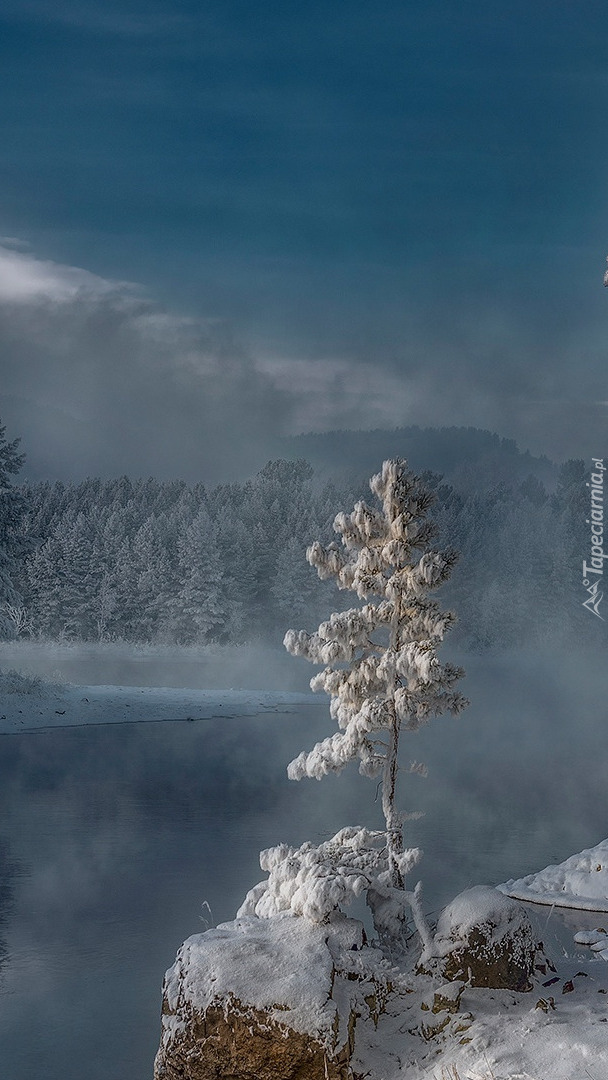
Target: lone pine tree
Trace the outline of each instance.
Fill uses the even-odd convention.
[[[442,609],[428,594],[448,579],[458,555],[454,550],[435,551],[429,546],[437,531],[426,516],[434,497],[402,459],[384,461],[382,471],[369,482],[382,507],[375,509],[360,500],[350,514],[338,513],[333,524],[342,544],[332,543],[326,548],[316,541],[307,549],[307,558],[322,579],[334,578],[339,588],[353,590],[364,604],[332,615],[313,634],[289,629],[283,642],[290,653],[326,667],[310,681],[312,689],[326,691],[331,697],[330,712],[340,730],[297,757],[288,767],[288,776],[295,780],[340,772],[349,762],[359,758],[359,771],[370,778],[380,775],[385,831],[372,833],[365,829],[345,829],[316,849],[309,843],[296,850],[282,845],[262,853],[262,866],[270,872],[269,879],[252,890],[242,910],[267,915],[286,907],[315,918],[324,917],[347,895],[366,890],[377,931],[387,943],[399,944],[406,922],[406,908],[410,907],[424,946],[431,942],[421,908],[419,888],[406,890],[406,873],[416,864],[421,852],[404,846],[404,817],[396,806],[399,738],[402,731],[414,732],[435,715],[459,712],[469,703],[454,687],[464,673],[461,668],[438,661],[437,648],[456,616]],[[414,762],[409,771],[424,772],[426,767]]]

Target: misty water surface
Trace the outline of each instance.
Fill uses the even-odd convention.
[[[294,784],[286,779],[285,762],[333,729],[324,705],[291,713],[214,722],[132,725],[0,737],[1,982],[0,1035],[3,1080],[83,1080],[150,1080],[158,1035],[162,976],[182,939],[205,928],[208,902],[215,922],[232,918],[247,889],[260,878],[257,851],[273,843],[324,839],[345,824],[381,824],[375,784],[349,770],[336,778]],[[474,704],[461,718],[436,720],[420,735],[404,739],[404,764],[414,757],[429,764],[429,778],[403,776],[403,806],[427,811],[425,817],[408,825],[410,839],[426,851],[420,868],[428,910],[435,909],[464,887],[525,874],[599,841],[608,833],[605,674],[580,658],[513,656],[469,659],[466,689]]]

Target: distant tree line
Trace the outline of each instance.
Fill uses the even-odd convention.
[[[270,462],[254,479],[243,484],[229,484],[207,491],[202,485],[121,478],[113,481],[87,480],[79,484],[41,483],[22,486],[21,534],[28,552],[13,577],[33,635],[57,639],[151,641],[185,644],[209,642],[237,643],[271,635],[273,628],[314,606],[320,588],[302,555],[319,529],[326,536],[331,529],[336,495],[328,488],[316,493],[310,482],[312,470],[305,462]]]
[[[318,484],[307,461],[271,461],[251,480],[206,489],[202,484],[121,478],[108,481],[89,479],[77,484],[43,482],[15,485],[11,480],[22,464],[16,443],[8,443],[0,427],[0,635],[88,641],[117,640],[182,644],[241,643],[257,638],[280,640],[287,626],[315,626],[328,609],[348,602],[329,582],[321,582],[304,557],[306,548],[315,538],[330,543],[335,512],[367,494],[364,482],[347,490]],[[459,625],[452,637],[465,647],[479,649],[516,644],[553,634],[567,637],[582,628],[594,633],[593,616],[582,608],[581,566],[588,547],[588,468],[584,461],[570,460],[561,467],[556,488],[551,492],[535,477],[474,492],[459,491],[433,472],[422,475],[438,497],[431,513],[439,528],[437,545],[456,547],[462,557],[441,596],[459,613]]]

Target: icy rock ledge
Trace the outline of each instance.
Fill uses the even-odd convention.
[[[350,1067],[356,1022],[360,1018],[376,1023],[390,990],[388,966],[377,950],[365,946],[362,924],[337,914],[329,924],[317,925],[289,913],[269,919],[244,917],[188,939],[180,948],[174,965],[167,971],[163,990],[162,1035],[154,1072],[155,1080],[267,1080],[357,1080]]]

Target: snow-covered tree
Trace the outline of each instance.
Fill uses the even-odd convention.
[[[13,580],[17,568],[18,558],[22,553],[18,526],[20,514],[23,508],[23,498],[13,485],[11,477],[18,473],[24,461],[24,455],[18,452],[19,438],[9,443],[5,437],[5,427],[0,424],[0,603],[18,604],[21,598]],[[4,636],[12,627],[12,621],[1,611],[0,616],[0,635]]]
[[[7,602],[2,607],[1,612],[9,621],[12,625],[15,637],[18,638],[24,633],[32,633],[32,623],[26,608],[22,605],[15,605]]]
[[[226,621],[225,601],[220,551],[213,535],[212,524],[207,511],[203,508],[198,513],[193,522],[178,539],[179,572],[183,583],[180,590],[167,606],[171,619],[172,630],[180,643],[204,642],[217,640]]]
[[[428,594],[448,578],[458,555],[452,550],[436,551],[430,547],[436,529],[426,516],[434,497],[402,459],[385,461],[381,472],[370,479],[370,487],[382,505],[378,509],[358,501],[351,514],[339,513],[333,523],[342,545],[313,543],[306,555],[322,579],[334,578],[339,588],[353,590],[364,604],[331,615],[313,634],[289,629],[283,642],[290,653],[326,667],[310,681],[312,689],[326,691],[331,697],[330,713],[340,729],[289,764],[288,775],[295,780],[340,772],[349,762],[358,759],[360,773],[370,777],[381,775],[382,805],[386,825],[382,852],[363,852],[365,830],[355,829],[341,860],[333,852],[342,834],[333,839],[331,853],[287,849],[282,859],[274,848],[265,860],[272,877],[258,887],[254,907],[262,914],[270,904],[269,894],[279,880],[281,896],[290,895],[289,880],[297,880],[297,906],[304,911],[305,879],[332,876],[332,867],[348,865],[350,883],[367,880],[368,898],[380,936],[394,941],[402,933],[408,904],[425,945],[429,937],[422,913],[419,889],[407,891],[405,876],[418,860],[419,850],[404,848],[403,816],[395,805],[400,731],[414,732],[431,718],[447,711],[457,715],[469,702],[454,688],[464,671],[454,665],[440,663],[436,650],[456,616],[442,609]],[[414,762],[409,771],[424,772],[424,766]]]

